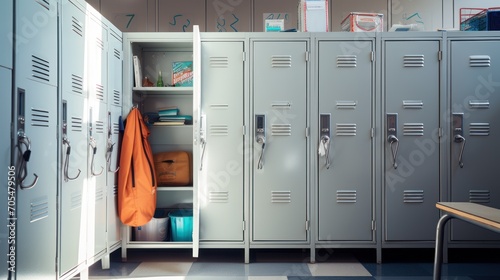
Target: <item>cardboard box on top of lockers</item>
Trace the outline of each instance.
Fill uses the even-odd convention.
[[[328,0],[300,0],[298,7],[298,30],[302,32],[329,32],[328,7]]]
[[[373,13],[368,13],[352,12],[344,18],[341,23],[341,27],[342,31],[353,32],[383,32],[383,14]]]

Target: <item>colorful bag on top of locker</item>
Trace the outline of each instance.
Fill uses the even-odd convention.
[[[163,152],[154,154],[154,158],[155,172],[157,176],[158,186],[182,186],[190,184],[192,180],[191,165],[191,161],[189,152],[183,151],[172,151],[170,152]]]
[[[141,115],[137,108],[133,108],[127,117],[120,153],[120,168],[118,172],[118,210],[120,219],[124,224],[135,227],[144,225],[150,221],[154,215],[156,207],[156,191],[157,185],[151,148],[148,139],[150,132],[145,124]]]

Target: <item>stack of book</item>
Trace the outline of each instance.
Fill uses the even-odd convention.
[[[180,115],[179,113],[179,109],[176,107],[168,107],[170,108],[166,108],[160,109],[158,112],[159,118],[155,123],[154,121],[154,125],[180,125],[191,124],[192,122],[192,116],[188,115]]]

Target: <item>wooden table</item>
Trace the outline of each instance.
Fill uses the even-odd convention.
[[[436,230],[436,241],[434,265],[434,274],[433,279],[437,280],[441,279],[441,272],[443,249],[443,240],[445,225],[452,218],[459,219],[479,226],[500,233],[500,209],[490,207],[479,204],[467,202],[438,202],[435,206],[443,212],[443,216],[439,219]]]

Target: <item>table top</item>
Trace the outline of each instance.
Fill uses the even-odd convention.
[[[495,208],[475,203],[467,202],[438,202],[436,205],[437,208],[441,210],[460,217],[468,219],[485,224],[500,230],[500,209]]]

